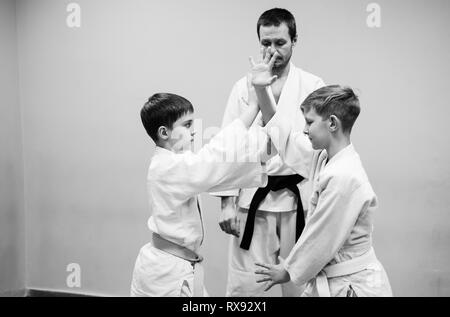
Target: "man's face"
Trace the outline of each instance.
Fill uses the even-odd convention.
[[[308,136],[311,142],[312,146],[314,150],[319,150],[328,148],[331,138],[331,134],[329,130],[329,120],[327,119],[324,120],[321,116],[317,114],[315,110],[312,107],[308,112],[304,112],[305,121],[304,134]]]
[[[291,40],[288,27],[286,23],[282,23],[278,26],[260,26],[259,35],[260,33],[260,43],[262,47],[269,50],[272,55],[277,51],[280,56],[276,60],[274,66],[274,70],[285,68],[288,64],[292,55],[293,48],[296,40],[293,43]]]
[[[168,131],[170,131],[168,140],[171,147],[175,152],[183,152],[191,149],[191,145],[194,140],[194,136],[195,132],[193,130],[193,113],[187,113],[181,117],[174,123],[172,129]]]

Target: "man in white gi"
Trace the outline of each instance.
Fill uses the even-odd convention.
[[[267,187],[259,189],[239,189],[212,194],[221,197],[222,214],[219,223],[222,230],[233,235],[230,244],[227,289],[226,296],[263,296],[264,287],[256,283],[254,262],[277,263],[279,255],[284,256],[288,255],[303,227],[303,208],[307,207],[306,200],[309,194],[306,189],[305,181],[301,181],[308,175],[300,175],[285,165],[278,155],[267,162],[267,169],[270,179]],[[290,62],[294,46],[298,43],[295,19],[290,12],[284,9],[274,8],[263,13],[257,23],[257,31],[263,54],[273,54],[276,50],[278,54],[271,73],[278,78],[271,87],[277,103],[287,103],[291,108],[291,116],[287,121],[293,123],[300,132],[303,128],[302,113],[297,109],[306,96],[324,84],[320,78],[295,66]],[[245,77],[237,82],[232,89],[225,111],[222,125],[226,126],[241,114],[247,108],[245,100],[249,97]],[[282,285],[283,296],[296,296],[302,291],[291,284]],[[262,118],[258,117],[250,131],[255,132],[262,123]],[[298,217],[297,209],[302,215]]]
[[[301,105],[306,122],[304,133],[308,136],[315,152],[311,152],[302,134],[295,131],[286,122],[291,111],[287,104],[278,105],[275,110],[275,101],[268,85],[272,81],[270,71],[264,72],[264,65],[253,65],[253,81],[255,85],[259,103],[264,117],[268,122],[265,129],[270,136],[283,161],[299,173],[308,174],[313,186],[304,231],[286,259],[279,264],[257,263],[261,268],[254,272],[262,277],[257,281],[266,284],[266,291],[276,284],[291,281],[298,285],[308,283],[302,296],[392,296],[392,292],[386,272],[376,257],[372,245],[373,215],[378,203],[360,159],[350,140],[351,129],[360,112],[359,100],[351,88],[335,85],[323,87],[310,94]],[[271,119],[276,109],[276,115]]]
[[[248,135],[247,130],[254,120],[259,110],[257,104],[250,100],[247,111],[220,132],[206,145],[196,153],[190,151],[194,135],[192,126],[194,109],[189,101],[182,97],[172,94],[161,93],[153,95],[141,110],[141,119],[146,130],[157,146],[149,167],[147,181],[150,206],[152,213],[147,224],[152,233],[152,242],[142,247],[136,261],[132,279],[131,296],[204,296],[203,271],[200,263],[202,259],[198,252],[204,238],[204,229],[198,195],[203,192],[231,189],[237,184],[243,187],[265,186],[267,179],[264,165],[267,140],[267,135],[261,142],[261,152],[246,150],[249,142],[255,143]]]

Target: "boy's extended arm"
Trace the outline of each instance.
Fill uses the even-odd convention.
[[[360,214],[364,213],[368,208],[376,205],[376,199],[374,199],[364,184],[356,188],[347,184],[348,180],[343,181],[335,178],[327,180],[326,188],[318,194],[317,200],[313,196],[312,201],[316,200],[317,207],[307,221],[304,231],[286,259],[284,265],[285,268],[289,273],[291,279],[296,285],[301,285],[313,278],[330,262],[348,238]]]
[[[336,179],[330,179],[316,202],[317,206],[313,213],[308,219],[302,234],[285,261],[277,265],[256,263],[260,268],[254,272],[261,277],[257,282],[268,282],[266,290],[270,289],[273,285],[290,281],[299,286],[304,284],[316,276],[333,258],[348,238],[360,214],[365,212],[370,207],[376,205],[376,201],[367,190],[364,184],[354,189],[350,186],[346,186]]]

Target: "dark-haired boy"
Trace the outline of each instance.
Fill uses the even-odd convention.
[[[152,242],[142,247],[136,261],[131,288],[131,296],[204,296],[203,271],[200,263],[202,259],[198,252],[204,237],[204,231],[198,194],[214,190],[227,190],[238,184],[243,187],[264,186],[267,181],[264,163],[264,145],[268,140],[260,142],[262,150],[256,153],[248,150],[249,142],[255,142],[246,136],[248,128],[252,123],[259,110],[255,102],[249,101],[248,110],[220,132],[207,144],[196,153],[189,151],[194,138],[193,123],[193,106],[187,99],[174,94],[161,93],[151,96],[141,110],[141,119],[148,134],[156,144],[156,149],[149,167],[147,181],[149,199],[152,215],[147,223],[152,233]]]
[[[257,282],[266,283],[266,290],[277,284],[291,281],[298,285],[308,283],[302,296],[393,296],[386,272],[376,257],[372,245],[373,215],[378,203],[360,159],[350,140],[351,129],[360,112],[359,100],[351,88],[334,85],[317,89],[304,100],[301,107],[306,123],[303,133],[310,139],[314,152],[309,151],[309,146],[301,132],[294,132],[285,117],[288,112],[282,107],[278,107],[275,115],[265,127],[284,162],[299,173],[307,173],[313,186],[304,231],[287,258],[276,265],[257,263],[261,268],[255,273],[263,277]],[[263,115],[269,119],[275,114],[275,103],[268,84],[271,80],[270,67],[263,64],[253,65],[253,81]]]

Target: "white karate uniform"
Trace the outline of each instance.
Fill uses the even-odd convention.
[[[216,196],[238,196],[238,217],[241,221],[241,238],[230,236],[228,279],[226,296],[267,296],[264,291],[265,285],[257,283],[254,275],[255,261],[261,261],[267,263],[276,263],[279,254],[287,255],[295,243],[297,198],[289,189],[283,189],[276,192],[271,191],[260,205],[256,215],[254,232],[252,241],[249,250],[240,249],[240,245],[249,207],[257,188],[241,188],[236,184],[236,190],[212,193]],[[290,110],[291,115],[288,120],[296,129],[301,131],[304,126],[304,120],[300,108],[302,101],[313,91],[324,86],[322,79],[297,67],[291,63],[289,72],[277,105],[283,105]],[[247,78],[243,77],[233,87],[225,111],[222,124],[224,127],[244,112],[247,106],[243,100],[248,100]],[[291,175],[296,173],[284,163],[277,154],[266,163],[268,175]],[[304,208],[307,209],[307,198],[311,194],[305,181],[298,184]],[[294,296],[301,292],[291,284],[282,285],[283,296]],[[250,133],[258,134],[262,124],[262,118],[260,114],[250,129]]]
[[[265,166],[260,160],[259,155],[243,150],[248,145],[247,130],[238,118],[220,132],[196,154],[189,151],[182,153],[175,153],[157,146],[149,167],[147,180],[149,201],[152,214],[148,221],[149,229],[163,238],[198,253],[199,249],[204,237],[204,231],[201,212],[198,203],[198,195],[203,192],[222,190],[228,190],[238,184],[243,187],[265,186],[267,182],[267,175],[265,171]],[[149,243],[142,247],[136,261],[132,279],[131,296],[192,296],[194,285],[194,270],[190,262],[155,248]],[[236,162],[227,162],[226,157],[231,154],[236,158]]]
[[[299,173],[308,173],[312,190],[304,231],[289,255],[285,260],[285,269],[289,272],[292,282],[297,285],[308,283],[302,296],[392,296],[392,291],[385,270],[374,254],[372,244],[373,214],[377,206],[377,198],[370,184],[360,159],[352,144],[341,150],[327,162],[327,150],[310,152],[301,132],[293,132],[285,122],[285,109],[278,109],[276,114],[266,126],[269,135],[275,131],[279,141],[276,145],[280,155],[286,163]],[[347,270],[351,274],[339,273],[330,278],[326,276],[327,269],[339,263],[341,268],[351,260],[355,261],[372,253],[371,261],[359,265],[358,269]]]

